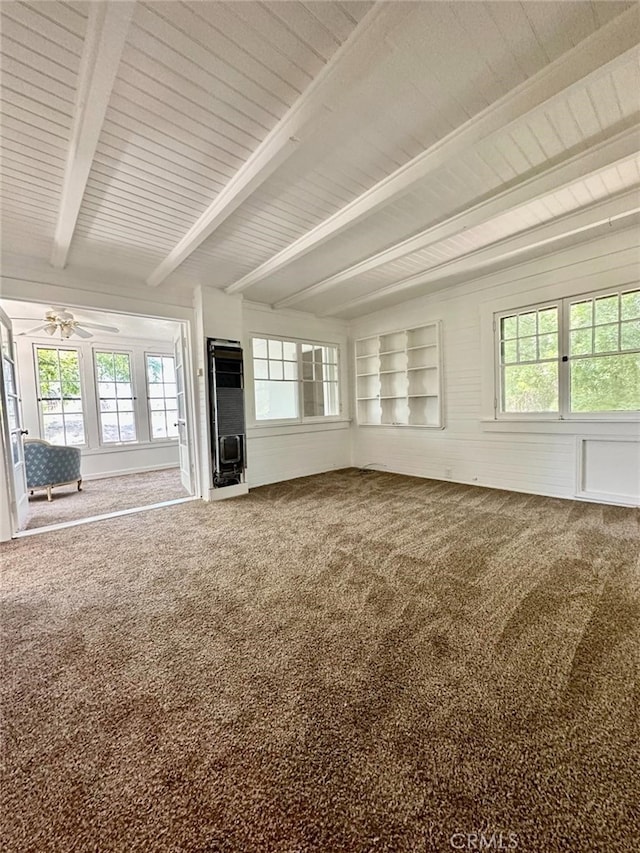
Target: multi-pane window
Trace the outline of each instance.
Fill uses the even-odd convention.
[[[295,342],[254,338],[253,343],[253,364],[256,420],[294,419],[298,417],[298,361],[297,346]]]
[[[561,417],[576,415],[631,412],[640,411],[640,290],[636,288],[570,298],[501,315],[497,319],[499,366],[499,412],[506,415],[519,413],[534,414],[554,413]]]
[[[338,381],[338,347],[301,343],[302,369],[303,413],[305,417],[333,416],[339,414]]]
[[[174,438],[178,436],[177,417],[178,417],[176,387],[175,365],[174,356],[146,354],[146,369],[151,438],[156,439]]]
[[[55,444],[76,445],[85,444],[85,426],[81,386],[79,352],[74,349],[35,346],[39,405],[42,422],[42,435],[44,439]]]
[[[640,409],[640,290],[572,301],[569,308],[570,411],[579,413],[625,411]]]
[[[335,416],[339,415],[338,346],[261,338],[254,338],[252,344],[256,420],[288,420]]]
[[[503,317],[500,321],[501,385],[503,412],[558,412],[558,355],[559,335],[557,306],[533,309]]]
[[[109,351],[95,351],[94,356],[97,383],[98,405],[102,443],[133,442],[137,440],[137,434],[134,409],[134,399],[130,357],[128,353]]]

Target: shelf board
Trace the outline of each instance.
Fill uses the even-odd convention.
[[[404,394],[401,394],[403,395],[388,395],[380,396],[379,399],[382,400],[393,400],[406,399],[408,395]]]
[[[439,396],[438,394],[434,394],[423,393],[419,394],[411,394],[407,395],[409,399],[410,398],[436,398],[436,400]]]
[[[434,343],[430,344],[424,344],[411,346],[407,347],[407,351],[411,351],[415,350],[433,348],[437,347],[437,343]]]
[[[405,348],[400,349],[390,350],[384,351],[380,351],[379,355],[382,355],[403,354],[406,352]]]
[[[356,359],[372,358],[379,356],[378,355],[377,351],[376,353],[372,353],[364,355],[358,355],[357,354]]]
[[[378,371],[380,375],[385,374],[400,373],[404,373],[406,369],[402,368],[401,369],[385,370]]]
[[[408,366],[407,371],[423,370],[437,370],[438,365],[423,365],[421,366],[415,366],[409,367]]]
[[[381,399],[380,397],[376,396],[373,396],[369,397],[357,397],[357,402],[364,401],[377,400]]]
[[[374,371],[376,372],[358,373],[357,372],[356,377],[359,378],[364,377],[375,376],[379,375],[379,371]]]

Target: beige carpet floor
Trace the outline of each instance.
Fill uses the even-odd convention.
[[[207,853],[416,853],[462,849],[516,849],[533,853],[629,853],[637,849],[640,799],[638,649],[640,644],[639,517],[636,510],[536,497],[379,473],[348,470],[256,489],[247,497],[213,505],[194,502],[16,541],[2,547],[3,709],[4,716],[3,849],[21,853],[63,851]]]
[[[189,496],[181,484],[179,468],[174,468],[160,470],[100,479],[83,481],[82,491],[78,491],[75,485],[61,486],[53,489],[53,500],[48,503],[46,491],[36,491],[33,496],[29,496],[29,512],[26,529],[32,529],[58,523],[71,521],[152,504]]]

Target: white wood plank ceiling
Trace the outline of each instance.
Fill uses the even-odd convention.
[[[639,6],[630,2],[534,2],[345,2],[282,0],[263,2],[17,2],[2,2],[2,235],[4,252],[50,259],[53,264],[125,275],[145,288],[205,284],[272,305],[347,317],[369,312],[396,293],[398,301],[445,284],[451,263],[469,270],[596,228],[604,221],[627,223],[639,206],[638,122],[640,117]]]

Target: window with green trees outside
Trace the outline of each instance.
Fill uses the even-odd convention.
[[[80,374],[79,354],[77,349],[35,346],[38,396],[43,438],[55,444],[74,445],[82,445],[86,443],[82,392]]]
[[[496,414],[504,416],[528,415],[535,416],[564,417],[592,415],[617,417],[625,413],[637,413],[640,409],[640,288],[593,293],[538,305],[496,315],[495,322],[499,388],[496,397]]]
[[[130,357],[127,352],[95,351],[94,356],[96,374],[101,437],[102,443],[131,442],[137,441],[137,434]]]

